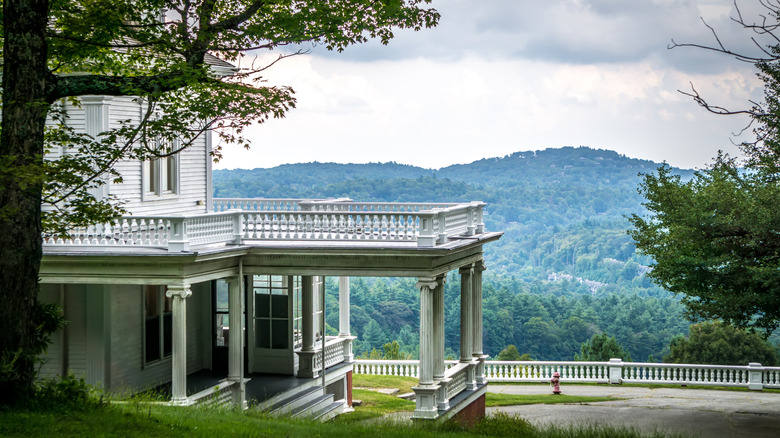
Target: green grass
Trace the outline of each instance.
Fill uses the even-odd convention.
[[[610,397],[600,397],[578,396],[545,394],[541,395],[521,395],[492,393],[488,392],[486,395],[486,407],[511,406],[537,404],[561,404],[570,403],[568,404],[599,402],[621,400],[620,398]]]
[[[346,436],[351,438],[404,437],[454,437],[583,438],[613,437],[622,438],[661,437],[668,436],[661,434],[642,434],[629,429],[582,427],[538,429],[519,417],[500,413],[488,417],[468,431],[452,421],[441,425],[386,420],[379,417],[398,412],[411,412],[414,408],[414,402],[368,390],[354,390],[355,397],[365,402],[352,413],[340,416],[334,421],[323,423],[306,420],[272,418],[261,412],[253,410],[241,411],[227,408],[173,407],[153,402],[156,398],[152,395],[109,403],[95,397],[83,382],[70,377],[61,382],[42,386],[39,396],[23,408],[0,408],[0,437],[115,437],[196,437],[213,438],[218,436],[243,437],[332,437]],[[488,398],[488,405],[494,406],[512,404],[594,401],[590,398],[546,395],[530,396],[491,394]],[[416,380],[396,377],[357,379],[357,386],[380,387],[399,387],[403,390],[409,390]]]
[[[390,376],[384,376],[357,374],[353,374],[353,387],[380,388],[395,388],[399,389],[399,394],[401,394],[413,392],[411,388],[419,383],[417,378],[410,377]]]
[[[173,407],[140,403],[128,403],[109,405],[93,405],[74,410],[0,410],[0,437],[115,437],[198,437],[213,438],[218,436],[241,437],[271,437],[280,436],[293,438],[326,437],[374,438],[443,437],[453,438],[468,437],[567,438],[589,438],[612,437],[622,438],[663,437],[668,436],[661,434],[643,434],[627,429],[585,427],[537,429],[519,417],[504,415],[492,415],[471,430],[466,430],[455,424],[450,423],[437,427],[405,423],[371,422],[348,422],[340,421],[321,423],[311,421],[270,418],[256,411],[240,411],[225,409],[190,407]]]

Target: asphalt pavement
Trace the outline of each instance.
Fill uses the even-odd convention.
[[[520,416],[535,425],[543,426],[553,424],[564,426],[573,425],[607,425],[630,428],[645,432],[659,431],[703,438],[742,438],[780,438],[780,393],[753,391],[731,391],[681,388],[663,388],[629,387],[617,385],[568,385],[564,383],[561,387],[563,394],[602,397],[612,397],[622,399],[612,401],[576,404],[530,405],[492,408],[487,409],[488,414],[499,410]],[[512,394],[551,394],[551,388],[546,385],[504,385],[491,383],[487,386],[489,392]]]

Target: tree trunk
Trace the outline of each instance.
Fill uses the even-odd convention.
[[[0,367],[0,405],[12,404],[32,394],[35,366],[35,327],[33,315],[38,291],[38,276],[42,252],[41,235],[41,211],[43,138],[46,114],[50,105],[46,100],[47,82],[50,74],[47,68],[47,47],[45,37],[49,4],[48,0],[4,0],[4,20],[2,130],[0,137]]]

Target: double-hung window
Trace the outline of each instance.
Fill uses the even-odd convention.
[[[161,140],[157,140],[156,145],[156,149],[162,156],[148,159],[143,162],[143,191],[146,198],[162,197],[175,195],[179,193],[179,153],[169,155],[165,155],[179,148],[178,141],[168,142],[169,144]]]

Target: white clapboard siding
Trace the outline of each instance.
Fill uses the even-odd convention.
[[[187,150],[182,152],[179,158],[179,186],[177,195],[160,197],[150,196],[143,196],[142,163],[136,160],[123,160],[115,165],[122,177],[123,183],[108,182],[108,191],[124,203],[124,207],[133,215],[158,215],[206,213],[208,182],[209,178],[205,135],[201,135]],[[136,98],[128,96],[118,96],[106,100],[104,104],[108,106],[108,117],[107,126],[111,128],[119,127],[124,120],[133,123],[139,123],[142,116],[141,104]],[[84,109],[65,103],[66,111],[68,115],[67,124],[79,132],[88,132],[96,130],[88,128]],[[56,159],[64,153],[76,153],[62,148],[56,148],[47,155],[47,159]]]
[[[87,368],[87,339],[86,316],[86,287],[83,285],[66,285],[65,292],[65,318],[67,322],[67,366],[69,371],[73,373],[77,377],[82,377],[86,378]]]
[[[172,374],[170,357],[145,366],[143,362],[143,287],[135,285],[116,285],[111,287],[112,293],[111,311],[112,315],[111,344],[111,392],[118,393],[133,392],[154,387],[171,381]],[[204,311],[210,314],[210,290],[208,282],[192,286],[193,295],[187,299],[187,364],[188,372],[194,372],[203,368],[204,345],[201,336],[210,336],[211,325],[202,325]]]

